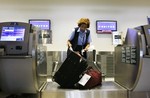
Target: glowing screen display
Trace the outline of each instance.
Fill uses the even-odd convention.
[[[109,20],[111,21],[107,20],[100,20],[96,21],[96,31],[110,31],[108,30],[113,31],[117,31],[117,21],[113,21]]]
[[[29,23],[33,25],[34,26],[38,27],[42,30],[50,30],[51,28],[50,20],[46,20],[36,19],[33,19],[29,20]]]
[[[25,27],[17,26],[4,26],[6,27],[2,27],[1,36],[0,37],[0,41],[24,41],[25,29]]]

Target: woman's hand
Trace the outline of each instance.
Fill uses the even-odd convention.
[[[72,47],[72,45],[68,39],[67,44],[67,46],[70,47]]]

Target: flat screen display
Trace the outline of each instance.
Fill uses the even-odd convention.
[[[31,24],[34,26],[38,27],[42,30],[50,30],[51,29],[51,25],[50,20],[46,20],[42,19],[44,20],[40,19],[30,19],[29,22]]]
[[[24,41],[25,29],[25,27],[17,26],[4,26],[3,28],[2,26],[1,36],[0,37],[0,41]]]
[[[117,21],[111,20],[97,20],[96,23],[96,31],[117,31]]]

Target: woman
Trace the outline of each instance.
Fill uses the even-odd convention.
[[[69,56],[69,49],[73,49],[73,51],[75,51],[79,53],[85,58],[87,58],[87,52],[91,42],[92,41],[90,31],[88,28],[90,27],[90,22],[88,18],[81,18],[78,22],[78,27],[74,28],[70,36],[69,37],[68,42],[67,40],[68,49],[67,53]]]

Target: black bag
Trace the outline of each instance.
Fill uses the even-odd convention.
[[[63,63],[55,74],[53,78],[55,82],[56,82],[61,86],[59,87],[66,88],[73,88],[76,83],[80,80],[80,75],[83,74],[81,73],[85,71],[88,65],[86,60],[80,56],[76,53],[72,51],[71,52]]]

